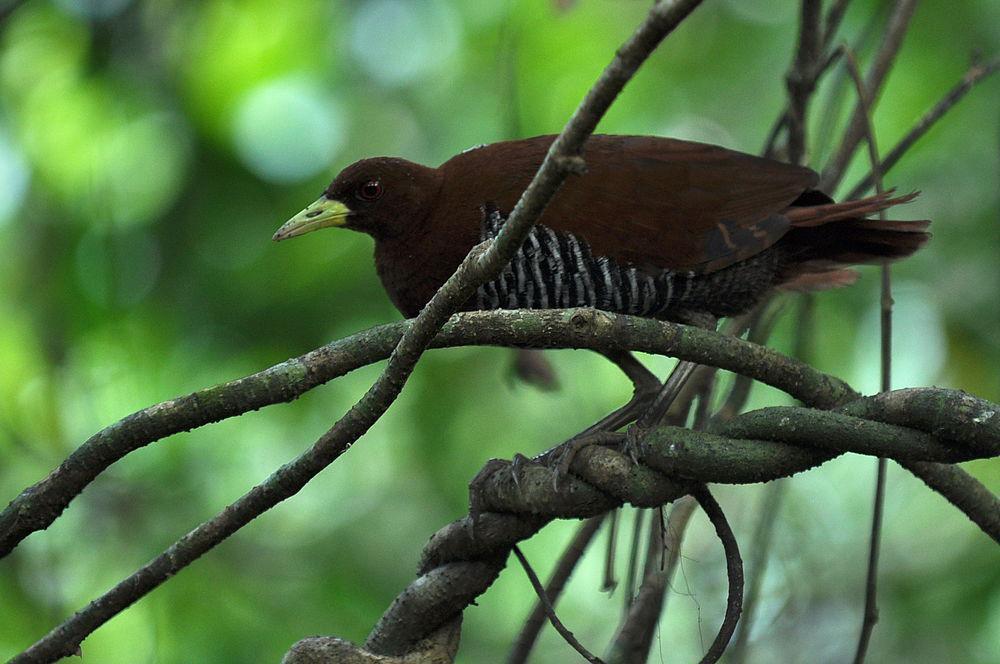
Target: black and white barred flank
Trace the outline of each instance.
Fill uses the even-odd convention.
[[[482,310],[527,308],[542,309],[591,307],[622,314],[666,318],[674,311],[708,311],[717,315],[727,315],[748,309],[773,280],[776,261],[765,252],[760,256],[708,275],[662,270],[655,275],[631,265],[622,265],[606,256],[594,256],[588,243],[570,232],[556,231],[546,226],[536,224],[510,262],[496,278],[480,286],[475,296],[475,307]],[[505,220],[496,209],[486,211],[480,240],[496,238]]]

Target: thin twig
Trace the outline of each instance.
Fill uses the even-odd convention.
[[[26,4],[26,0],[10,0],[2,5],[0,8],[0,25],[7,21],[22,5]]]
[[[723,655],[736,628],[742,609],[744,582],[742,561],[735,537],[720,506],[704,484],[691,493],[711,521],[724,547],[726,560],[729,587],[725,617],[717,635],[699,664],[713,664]]]
[[[876,480],[866,582],[864,614],[854,662],[860,664],[864,662],[873,629],[878,620],[877,589],[879,559],[884,513],[887,462],[884,457],[877,460]],[[890,268],[888,264],[882,264],[881,271],[880,321],[881,391],[888,392],[891,388],[891,372],[892,302]],[[854,53],[844,47],[849,72],[855,84],[864,120],[863,128],[877,192],[881,195],[884,191],[879,156],[871,118],[871,102],[866,91]],[[879,211],[880,220],[885,220],[885,211]]]
[[[877,599],[878,584],[878,572],[884,513],[887,462],[885,458],[878,458],[877,463],[870,535],[865,587],[865,602],[860,632],[854,660],[854,664],[863,664],[872,633],[879,618]]]
[[[876,54],[863,87],[872,104],[878,97],[884,82],[901,47],[918,0],[896,0],[880,48]],[[837,151],[823,172],[819,188],[824,191],[832,193],[838,186],[858,145],[864,136],[865,117],[860,98],[844,133]]]
[[[684,533],[696,504],[692,498],[686,497],[674,502],[665,531],[661,528],[662,518],[656,518],[650,524],[650,537],[646,551],[643,579],[633,601],[628,607],[609,649],[608,661],[618,664],[641,664],[647,661],[656,628],[660,621],[665,601],[665,593],[678,562]]]
[[[802,0],[800,14],[798,44],[793,64],[786,78],[789,95],[788,116],[788,142],[787,155],[788,161],[794,164],[801,164],[805,155],[807,126],[806,121],[809,101],[815,86],[816,78],[815,71],[820,51],[820,30],[821,0]]]
[[[814,141],[811,150],[817,170],[821,160],[828,158],[836,146],[835,139],[844,104],[854,98],[845,67],[832,67],[841,61],[843,50],[838,45],[830,51],[828,62],[832,69],[827,93],[820,106],[822,112],[816,124],[818,129],[813,133]],[[881,37],[882,27],[881,14],[888,5],[880,3],[867,19],[863,28],[850,42],[855,53],[867,51]]]
[[[636,580],[638,573],[638,564],[641,545],[642,535],[644,531],[644,516],[646,512],[638,508],[635,513],[628,566],[626,574],[626,585],[624,594],[624,610],[627,614],[629,608],[634,600],[637,589],[636,584]],[[651,519],[655,519],[655,512],[651,515]]]
[[[824,21],[823,36],[818,48],[813,45],[816,40],[813,36],[818,31],[817,18],[813,16],[814,7],[804,4],[800,18],[800,33],[796,57],[790,70],[786,76],[786,81],[801,79],[797,84],[806,92],[798,103],[808,103],[819,81],[839,59],[840,55],[839,49],[835,49],[826,56],[822,63],[818,62],[820,54],[829,50],[849,0],[839,0],[837,4],[828,11]],[[790,89],[789,102],[774,122],[766,138],[762,153],[765,157],[774,158],[778,150],[778,140],[784,130],[790,129],[793,111],[792,107],[794,92]],[[799,55],[810,57],[811,66],[799,70]],[[802,146],[804,150],[806,133],[804,123],[800,129],[802,137]],[[789,160],[793,160],[793,151],[790,145],[785,151]],[[803,31],[804,26],[814,26],[805,36]],[[797,162],[801,161],[804,151],[798,154]],[[804,108],[801,117],[805,118]],[[807,41],[803,44],[803,35]],[[789,135],[789,144],[793,139]]]
[[[547,617],[552,625],[568,644],[576,650],[580,655],[593,664],[603,664],[602,660],[591,653],[577,640],[573,634],[561,621],[558,617],[550,600],[537,576],[518,546],[515,545],[512,550],[522,566],[544,609]]]
[[[1000,57],[987,63],[975,63],[964,75],[961,81],[945,94],[888,153],[879,165],[879,170],[883,175],[891,170],[914,144],[921,138],[978,83],[1000,69]],[[874,169],[860,181],[846,196],[844,200],[853,200],[865,195],[875,182]]]
[[[613,593],[617,585],[617,581],[615,577],[615,568],[617,544],[617,538],[620,510],[612,510],[608,516],[608,523],[607,544],[605,554],[605,561],[601,589],[603,592]]]
[[[605,514],[585,520],[581,525],[560,558],[544,590],[544,596],[553,604],[557,601],[571,575],[605,519]],[[547,615],[546,606],[540,597],[534,608],[522,628],[508,657],[507,664],[524,664],[536,642]]]
[[[824,23],[824,31],[822,41],[824,51],[827,49],[835,42],[837,32],[851,0],[836,0],[826,13]]]
[[[774,527],[787,487],[787,480],[777,480],[765,486],[763,499],[759,510],[760,514],[751,544],[753,557],[742,619],[727,661],[731,664],[742,664],[746,657],[747,647],[770,554],[770,550]]]

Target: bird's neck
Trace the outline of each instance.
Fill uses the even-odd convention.
[[[390,299],[405,317],[410,318],[416,315],[457,268],[470,249],[479,241],[477,221],[463,224],[449,224],[454,230],[443,231],[426,227],[419,234],[413,233],[397,237],[376,239],[374,251],[375,262],[378,275]]]

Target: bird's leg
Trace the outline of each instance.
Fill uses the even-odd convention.
[[[511,376],[537,388],[542,391],[548,392],[557,390],[559,386],[558,376],[548,359],[544,356],[543,351],[529,348],[519,348],[514,350],[514,359],[511,369]]]
[[[524,466],[535,462],[520,453],[516,453],[511,461],[495,458],[489,459],[469,483],[469,514],[474,532],[484,505],[484,484],[495,474],[502,471],[509,472],[516,489],[520,491],[520,482]]]
[[[636,446],[637,434],[663,423],[671,407],[699,365],[693,362],[680,360],[653,399],[649,407],[637,418],[635,428],[626,438],[625,449],[637,463],[640,455]],[[710,330],[717,330],[718,318],[710,314],[702,312],[681,312],[677,318],[684,323]]]
[[[635,420],[649,405],[661,386],[659,379],[628,351],[610,351],[601,353],[619,368],[633,382],[633,395],[628,402],[578,434],[573,438],[578,438],[599,431],[614,431]]]
[[[586,446],[594,444],[607,444],[613,441],[605,437],[600,437],[596,434],[615,431],[633,421],[648,408],[660,387],[660,380],[628,351],[609,351],[600,353],[620,368],[633,384],[633,396],[627,403],[567,440],[535,457],[535,461],[546,463],[554,469],[554,482],[556,486],[568,474],[569,468],[578,452]]]
[[[648,407],[636,421],[637,426],[641,429],[648,429],[660,423],[669,408],[680,393],[689,378],[699,365],[693,362],[681,360],[675,367]]]

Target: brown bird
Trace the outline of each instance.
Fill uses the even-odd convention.
[[[585,144],[586,173],[568,178],[504,272],[480,288],[465,309],[594,307],[615,312],[686,322],[703,315],[724,316],[745,312],[772,288],[822,288],[853,282],[848,265],[898,259],[914,253],[928,238],[926,221],[873,221],[864,217],[913,198],[916,194],[893,198],[886,194],[839,204],[815,189],[818,175],[809,169],[701,143],[659,137],[594,135]],[[388,156],[365,159],[344,168],[320,198],[284,224],[273,236],[276,241],[332,226],[366,232],[375,239],[375,267],[391,300],[407,318],[416,315],[477,242],[495,236],[542,161],[554,137],[550,135],[476,147],[456,155],[436,169]]]

